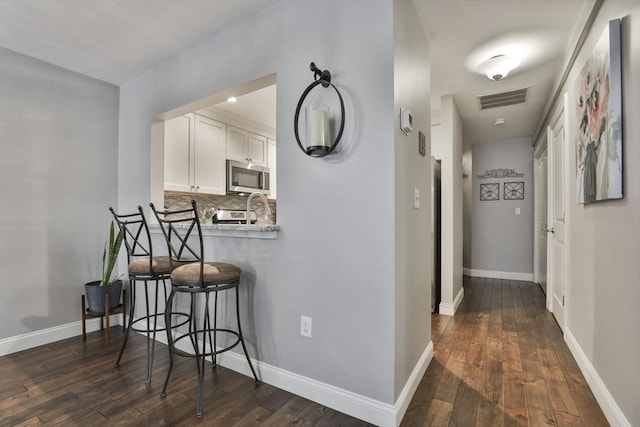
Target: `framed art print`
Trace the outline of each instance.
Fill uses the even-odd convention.
[[[499,200],[499,191],[500,187],[499,183],[489,183],[485,184],[480,184],[480,201],[495,201]]]
[[[505,182],[503,190],[503,200],[524,200],[524,182]]]
[[[577,79],[575,104],[577,117],[576,156],[576,182],[578,203],[589,203],[602,200],[623,198],[622,176],[623,158],[622,123],[622,103],[620,25],[620,19],[610,21],[583,67]]]

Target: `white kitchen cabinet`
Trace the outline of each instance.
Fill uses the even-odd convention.
[[[241,162],[250,163],[262,166],[266,166],[267,162],[267,138],[232,126],[227,126],[227,158],[233,160]]]
[[[226,125],[222,123],[194,114],[188,114],[165,121],[165,182],[164,189],[171,191],[196,192],[211,194],[226,194]]]
[[[276,185],[276,140],[270,139],[270,137],[267,141],[268,147],[267,160],[267,164],[269,168],[270,172],[270,193],[269,198],[276,199],[276,192],[277,194]]]
[[[195,124],[194,174],[194,183],[197,192],[222,195],[226,194],[226,125],[220,122],[196,115]]]
[[[268,152],[267,138],[257,134],[249,133],[248,152],[248,156],[250,160],[250,163],[266,166],[267,164],[267,150]]]
[[[187,192],[192,191],[193,186],[192,182],[191,163],[191,140],[193,139],[195,122],[193,113],[187,115],[179,116],[164,122],[164,189],[170,191],[176,191]]]

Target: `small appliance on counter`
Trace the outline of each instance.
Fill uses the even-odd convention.
[[[211,220],[215,224],[247,224],[247,212],[244,210],[236,210],[218,209]],[[250,213],[250,220],[252,224],[256,223],[257,219],[256,211],[251,210]]]

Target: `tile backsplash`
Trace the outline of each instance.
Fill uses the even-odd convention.
[[[177,210],[178,209],[187,209],[191,207],[191,200],[195,199],[199,207],[204,206],[209,207],[214,206],[219,209],[241,210],[245,210],[248,196],[234,195],[218,195],[164,191],[164,197],[165,209]],[[264,205],[261,199],[254,197],[251,204],[251,209],[256,211],[258,219],[264,214]],[[276,200],[270,199],[268,201],[271,212],[269,219],[271,224],[276,224]]]

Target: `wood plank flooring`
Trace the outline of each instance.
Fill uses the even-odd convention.
[[[79,337],[65,340],[5,356],[0,358],[0,426],[178,426],[232,426],[236,427],[257,426],[326,426],[363,427],[369,424],[264,383],[255,384],[253,379],[221,367],[207,370],[204,400],[204,415],[200,420],[195,416],[197,391],[196,368],[193,358],[176,357],[166,398],[161,398],[160,393],[168,366],[168,356],[165,344],[157,344],[151,385],[145,385],[146,356],[146,339],[137,334],[131,334],[120,368],[113,368],[123,335],[121,326],[111,328],[111,342],[107,343],[101,330],[88,334],[86,343]]]
[[[432,340],[434,344],[434,357],[424,376],[403,420],[402,426],[590,426],[597,427],[609,425],[563,339],[561,331],[551,314],[545,309],[545,296],[537,285],[527,282],[479,278],[465,277],[465,297],[455,317],[432,315]]]
[[[0,426],[213,426],[365,426],[369,424],[266,384],[255,384],[250,378],[221,367],[207,371],[204,401],[204,418],[195,418],[196,392],[195,363],[190,359],[177,357],[167,397],[163,399],[159,395],[168,365],[166,346],[157,344],[152,385],[145,385],[146,341],[141,335],[132,334],[120,369],[113,368],[122,337],[122,328],[113,326],[111,343],[107,343],[101,331],[89,334],[86,343],[79,337],[61,341],[0,358]],[[426,372],[402,422],[402,426],[608,426],[607,422],[562,338],[561,332],[550,313],[544,308],[544,296],[537,286],[529,282],[465,278],[465,297],[455,317],[432,315],[432,338],[434,345],[434,358]]]

